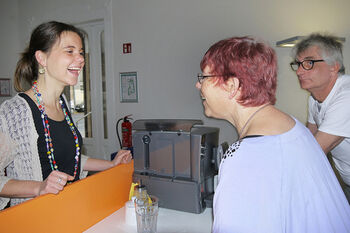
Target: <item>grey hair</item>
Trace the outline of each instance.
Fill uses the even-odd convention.
[[[341,42],[339,42],[335,36],[317,33],[313,33],[296,44],[292,51],[292,57],[295,59],[298,55],[306,50],[311,47],[316,46],[321,50],[322,57],[328,65],[333,65],[337,63],[340,65],[340,68],[337,75],[341,75],[345,74],[345,68],[343,63],[343,59],[342,48],[343,46]]]

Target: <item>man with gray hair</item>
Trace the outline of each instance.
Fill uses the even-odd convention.
[[[310,94],[308,106],[308,121],[307,126],[310,130],[326,154],[331,153],[334,165],[344,182],[343,187],[344,193],[350,203],[350,106],[350,76],[345,75],[345,69],[343,64],[342,45],[335,37],[328,35],[312,34],[299,42],[294,49],[294,61],[290,64],[292,69],[296,72],[301,88],[307,90]]]

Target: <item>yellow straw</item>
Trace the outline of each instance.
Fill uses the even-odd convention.
[[[148,200],[148,204],[152,204],[152,201],[149,195],[147,193]]]
[[[134,196],[134,192],[135,186],[137,186],[140,184],[136,183],[132,183],[131,186],[129,193],[129,200],[132,200],[130,199]]]
[[[129,200],[131,200],[131,199],[134,195],[134,193],[135,187],[139,185],[139,183],[132,183],[131,186],[129,193]],[[148,203],[151,204],[152,204],[152,200],[148,194],[147,195]]]

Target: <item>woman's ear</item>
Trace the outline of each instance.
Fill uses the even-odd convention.
[[[229,97],[230,99],[234,98],[237,94],[239,90],[239,80],[235,77],[230,77],[226,82],[226,89],[229,93]]]
[[[45,67],[46,65],[46,54],[40,50],[37,50],[35,53],[35,57],[37,61],[41,66]]]

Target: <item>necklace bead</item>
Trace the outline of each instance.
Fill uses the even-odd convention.
[[[42,122],[44,127],[44,133],[47,151],[47,153],[50,165],[52,170],[58,170],[58,166],[55,159],[54,155],[54,151],[50,132],[50,128],[47,114],[45,112],[44,102],[43,102],[41,93],[39,91],[37,85],[37,81],[34,81],[32,87],[33,92],[35,97],[37,101],[39,110],[41,113]],[[80,153],[80,149],[79,142],[76,130],[75,131],[74,125],[69,116],[62,100],[60,98],[59,102],[60,104],[65,117],[65,119],[72,132],[74,138],[76,149],[76,154],[74,158],[75,159],[74,170],[74,177],[75,179],[77,173]]]

